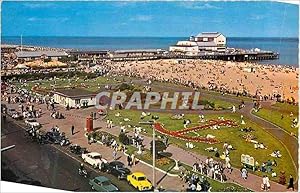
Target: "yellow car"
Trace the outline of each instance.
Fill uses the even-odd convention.
[[[152,185],[151,183],[143,173],[139,172],[135,172],[127,176],[127,180],[129,183],[130,184],[134,187],[140,191],[145,191],[150,190],[152,189]]]

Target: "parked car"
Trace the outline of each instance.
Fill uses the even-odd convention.
[[[16,110],[12,108],[10,108],[7,110],[7,114],[10,116],[11,116],[16,113]]]
[[[97,168],[101,169],[102,165],[108,163],[107,160],[103,159],[101,154],[100,154],[96,152],[92,152],[90,153],[82,154],[82,158],[84,162],[86,162],[91,165],[95,168]]]
[[[26,119],[25,122],[26,125],[29,126],[37,128],[41,127],[40,123],[39,123],[34,119]]]
[[[21,113],[17,112],[15,112],[12,116],[13,119],[19,120],[23,119],[23,115]]]
[[[67,137],[66,137],[64,133],[60,133],[59,131],[48,131],[45,135],[50,143],[56,144],[60,144],[61,146],[65,146],[70,144],[71,143]]]
[[[111,182],[109,179],[103,176],[99,176],[89,180],[89,184],[91,185],[91,189],[95,190],[99,192],[115,192],[120,190],[113,184]]]
[[[107,164],[106,163],[104,167],[104,171],[108,171],[107,172],[112,174],[117,177],[119,178],[117,179],[126,179],[127,177],[131,172],[128,168],[126,168],[124,164],[122,162],[118,161],[113,161],[111,162]]]
[[[7,106],[5,104],[1,104],[1,112],[3,113],[7,113]]]
[[[151,183],[147,178],[142,172],[135,172],[127,176],[127,180],[129,183],[130,184],[134,187],[140,191],[143,191],[152,190],[152,185]]]
[[[77,144],[74,144],[70,146],[70,151],[75,154],[80,155],[87,153],[88,153],[87,149],[82,147]]]

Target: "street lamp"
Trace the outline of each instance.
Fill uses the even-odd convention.
[[[153,137],[152,141],[153,139],[152,145],[152,149],[153,153],[152,151],[153,157],[153,185],[155,190],[156,186],[156,181],[155,166],[155,158],[156,160],[155,151],[155,129],[154,127],[152,128],[153,132]]]
[[[152,146],[153,162],[153,176],[152,176],[154,191],[156,188],[156,175],[155,171],[156,173],[155,169],[156,153],[155,148],[156,150],[155,145],[155,128],[153,126],[157,119],[158,121],[159,117],[157,116],[152,116],[153,122],[152,128],[153,134],[152,142]]]

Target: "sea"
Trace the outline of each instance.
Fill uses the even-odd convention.
[[[169,45],[175,45],[178,40],[187,40],[189,37],[43,37],[39,36],[37,37],[29,37],[23,36],[22,41],[23,45],[40,46],[58,48],[70,48],[84,50],[109,50],[132,49],[164,49],[168,50]],[[278,60],[263,61],[260,63],[269,64],[276,64],[293,66],[297,67],[299,64],[299,58],[298,56],[299,50],[298,46],[299,40],[298,38],[256,38],[234,37],[229,37],[227,40],[227,46],[232,48],[253,49],[257,48],[270,51],[278,52],[280,56]],[[1,36],[1,44],[8,44],[21,45],[21,37],[11,36]]]

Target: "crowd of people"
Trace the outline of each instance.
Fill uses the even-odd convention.
[[[225,93],[243,96],[256,97],[262,100],[292,100],[297,102],[298,97],[293,88],[297,85],[297,69],[293,68],[271,66],[248,63],[233,63],[228,61],[194,60],[159,60],[154,63],[151,61],[117,62],[107,65],[111,68],[111,73],[136,77],[170,83],[183,85],[195,88],[204,88]],[[249,68],[249,67],[257,69],[255,72],[247,72],[243,69]],[[281,81],[288,82],[288,85],[282,85]],[[236,74],[239,76],[233,77],[231,74]],[[260,82],[259,86],[256,82]],[[285,93],[281,91],[285,89]]]

